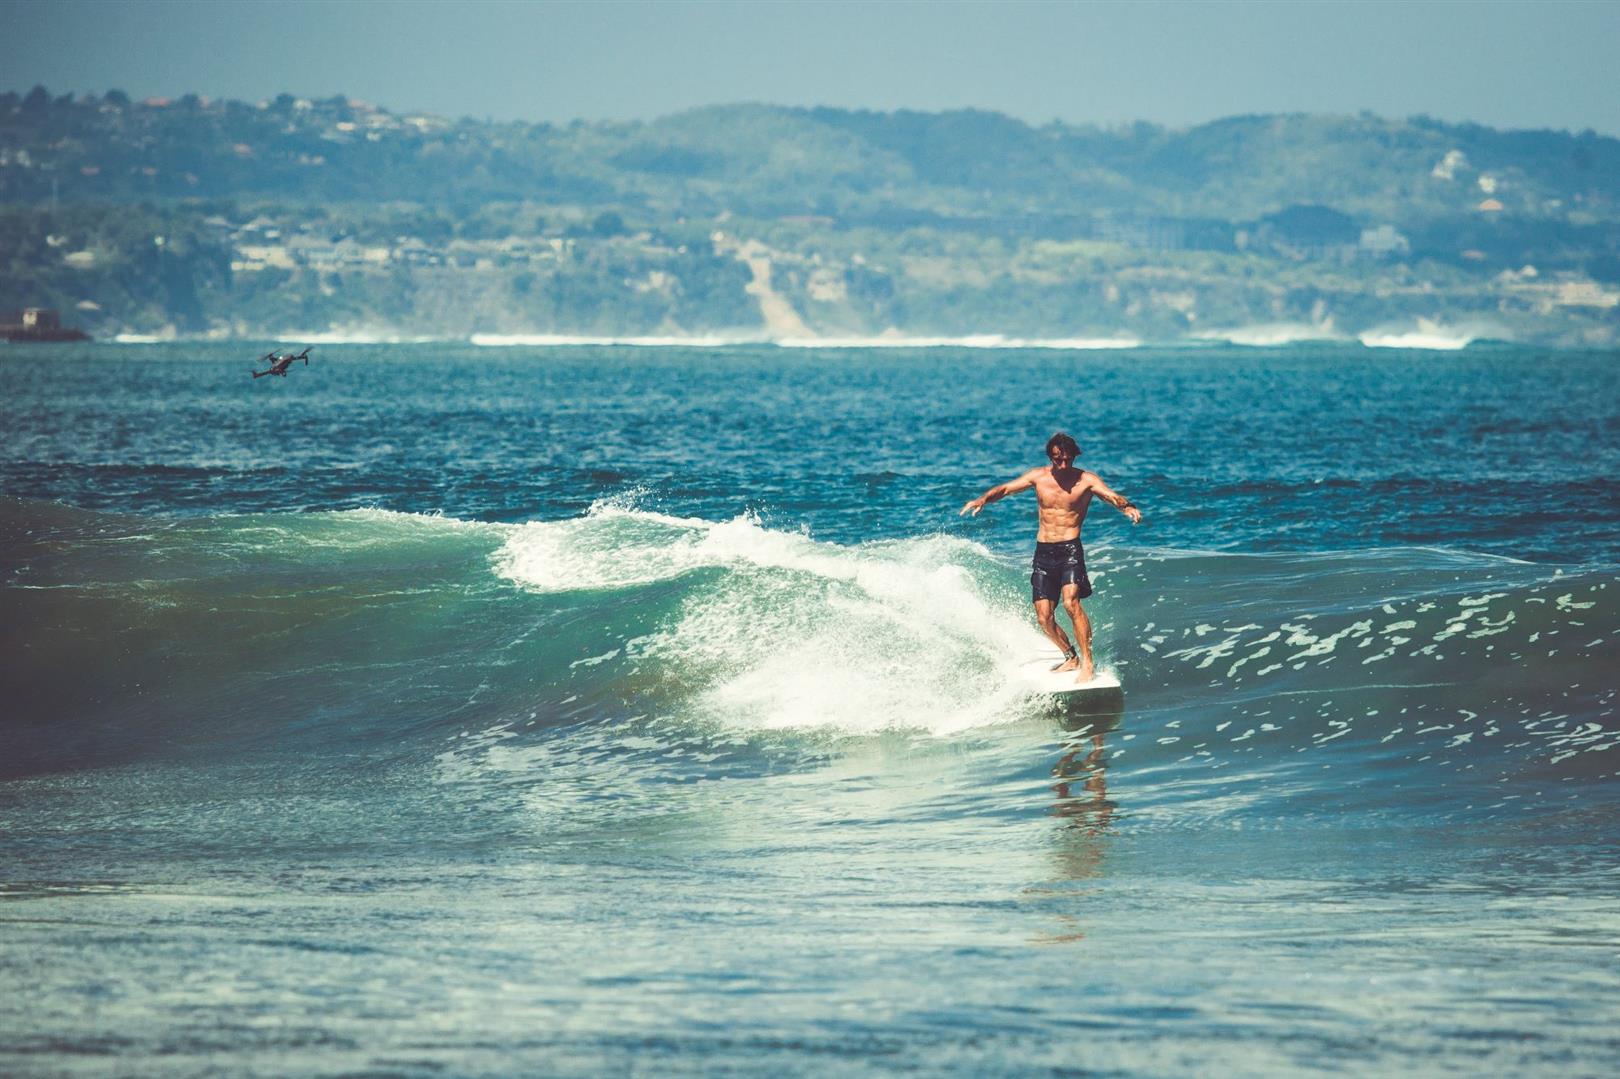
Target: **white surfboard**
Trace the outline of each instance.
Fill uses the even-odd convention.
[[[1062,656],[1054,653],[1021,665],[1017,670],[1020,683],[1027,686],[1034,692],[1054,694],[1068,694],[1101,691],[1121,692],[1121,684],[1113,674],[1098,669],[1090,681],[1079,682],[1075,671],[1051,671],[1051,667],[1061,662]]]

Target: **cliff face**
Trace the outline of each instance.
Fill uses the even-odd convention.
[[[1422,321],[1468,333],[1567,344],[1615,344],[1620,300],[1620,142],[1605,138],[1351,117],[1242,117],[1179,132],[1143,125],[1117,130],[1027,125],[989,113],[913,114],[737,107],[698,110],[646,124],[494,125],[397,114],[346,100],[132,104],[118,96],[56,99],[39,92],[0,95],[0,307],[49,306],[78,312],[92,332],[270,333],[358,328],[414,334],[554,332],[605,334],[1133,336],[1148,339],[1247,333],[1334,335],[1407,332]]]

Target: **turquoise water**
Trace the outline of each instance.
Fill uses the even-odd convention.
[[[10,1074],[1127,1073],[1612,1071],[1620,1061],[1617,656],[1617,357],[1491,347],[1450,354],[1333,347],[1116,351],[330,347],[283,379],[249,380],[253,343],[0,351],[0,601],[0,1069]],[[962,501],[1032,465],[1057,428],[1149,516],[1137,529],[1103,506],[1087,524],[1099,658],[1126,692],[1066,708],[1027,693],[1017,669],[1043,645],[1028,614],[1029,496],[959,519]]]

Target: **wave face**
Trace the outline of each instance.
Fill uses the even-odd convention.
[[[11,500],[4,504],[9,613],[3,672],[16,703],[7,721],[10,775],[156,757],[243,751],[438,755],[450,734],[590,725],[607,732],[657,723],[689,740],[790,730],[837,738],[909,731],[938,736],[1038,719],[1054,707],[1022,681],[1020,667],[1049,649],[1028,616],[1026,568],[972,541],[944,534],[844,546],[769,527],[750,515],[716,523],[605,503],[574,519],[506,525],[376,511],[155,521]],[[1532,775],[1567,799],[1620,768],[1612,673],[1620,656],[1611,571],[1571,571],[1425,549],[1253,557],[1112,547],[1093,553],[1099,662],[1127,685],[1127,703],[1108,702],[1109,725],[1126,729],[1115,760],[1141,759],[1165,802],[1244,786],[1262,762],[1271,779],[1248,803],[1318,798],[1351,782],[1357,798],[1400,811],[1480,809]]]

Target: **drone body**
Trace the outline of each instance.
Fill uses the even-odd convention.
[[[269,362],[270,366],[266,371],[252,371],[252,376],[256,379],[265,375],[271,375],[286,377],[288,368],[296,361],[302,360],[307,367],[310,347],[306,347],[302,352],[297,354],[289,353],[278,355],[274,350],[268,353],[258,362]]]

